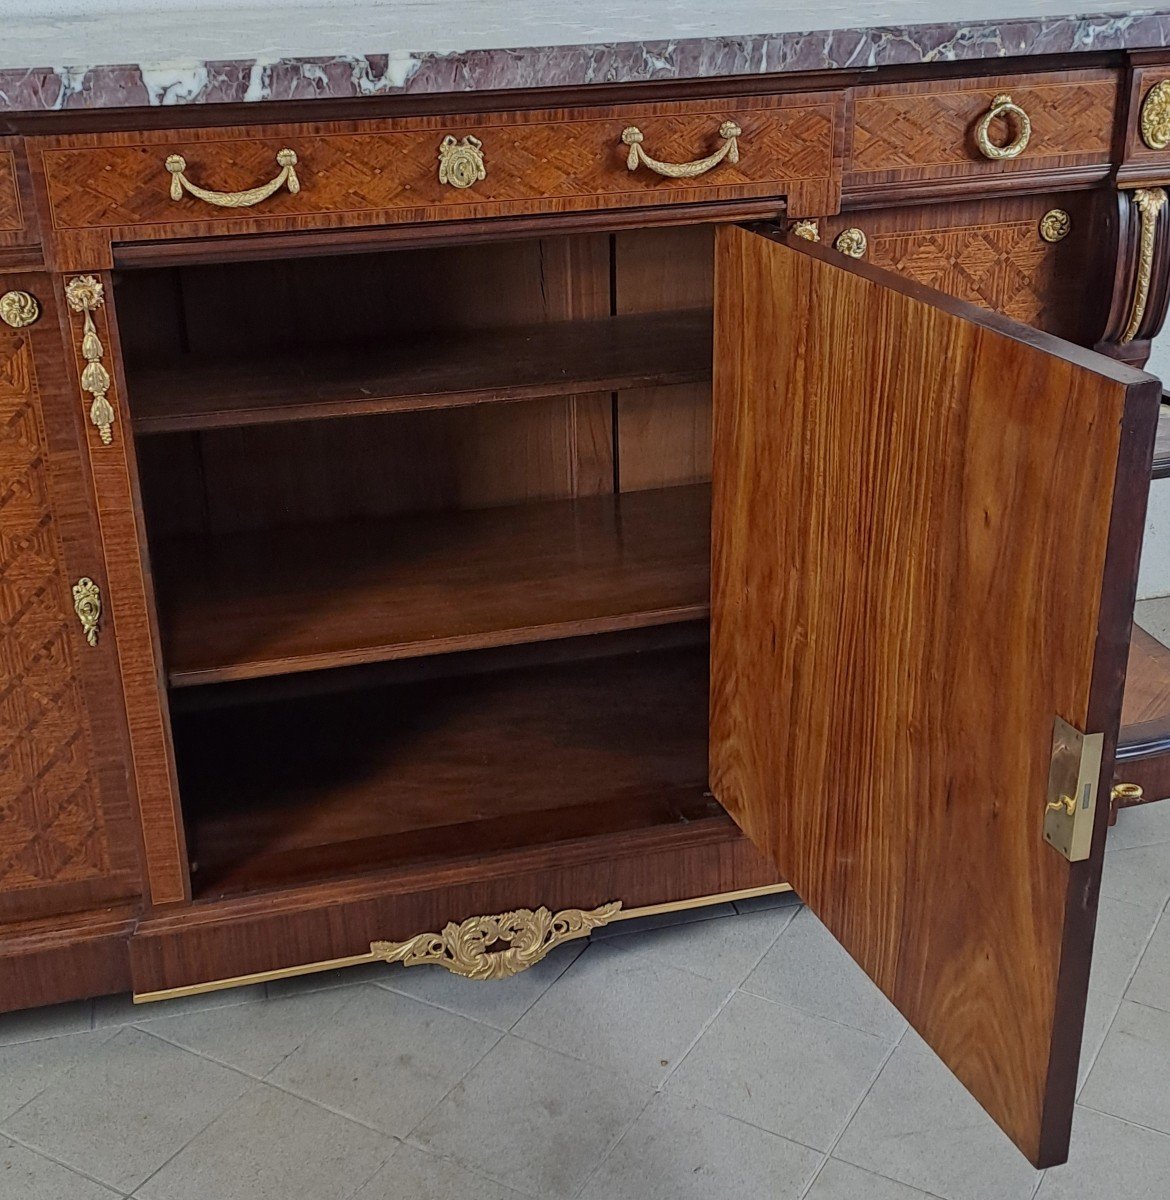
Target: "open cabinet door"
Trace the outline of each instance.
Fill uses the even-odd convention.
[[[711,780],[715,795],[856,960],[1026,1155],[1041,1167],[1067,1158],[1108,806],[1108,783],[1119,717],[1160,385],[1143,373],[818,246],[730,226],[719,231],[716,254],[711,732]],[[1071,862],[1047,838],[1071,848]]]

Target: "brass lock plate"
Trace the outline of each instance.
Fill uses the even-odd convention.
[[[1089,858],[1103,750],[1103,734],[1084,734],[1060,718],[1055,717],[1046,808],[1044,818],[1044,839],[1072,863]]]

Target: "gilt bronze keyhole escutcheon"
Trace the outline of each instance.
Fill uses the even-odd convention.
[[[465,189],[486,178],[486,170],[481,140],[469,134],[460,141],[448,134],[441,142],[438,155],[439,159],[438,174],[439,182],[460,189]]]

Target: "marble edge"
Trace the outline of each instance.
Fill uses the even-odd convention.
[[[134,64],[0,69],[0,113],[414,95],[710,78],[944,62],[1079,52],[1161,48],[1170,42],[1170,10],[1118,15],[1040,16],[988,22],[923,24],[687,39],[443,52],[390,51],[361,55]]]

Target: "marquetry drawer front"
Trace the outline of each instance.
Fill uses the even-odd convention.
[[[202,233],[340,226],[782,196],[800,211],[831,204],[840,97],[822,94],[434,118],[43,139],[41,153],[56,231],[108,230],[113,240],[136,240]]]
[[[1129,120],[1125,138],[1123,176],[1135,182],[1146,180],[1159,183],[1170,182],[1170,63],[1138,67],[1134,69],[1129,106]]]
[[[17,179],[16,154],[17,141],[0,138],[0,246],[19,241],[25,225]]]
[[[1024,172],[1109,165],[1119,85],[1118,76],[1104,70],[993,77],[985,79],[856,89],[851,148],[845,183],[847,189],[935,180],[992,176],[1005,172]]]
[[[0,233],[11,233],[19,231],[23,226],[20,203],[16,183],[16,171],[14,153],[0,144]]]
[[[1100,201],[1091,191],[955,203],[854,211],[820,222],[820,240],[841,251],[963,299],[1076,342],[1087,343],[1099,336],[1107,290],[1101,285],[1096,236],[1103,223],[1094,206]]]

